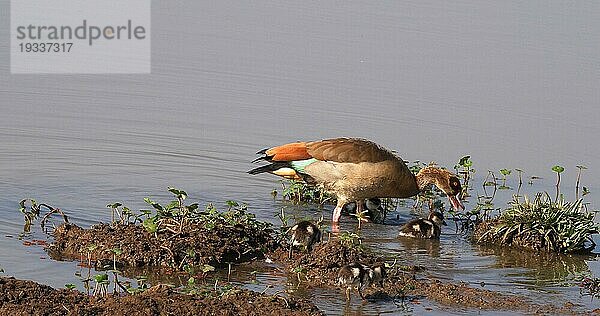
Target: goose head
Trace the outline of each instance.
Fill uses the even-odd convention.
[[[442,213],[437,211],[433,211],[432,213],[431,211],[428,217],[428,220],[432,221],[434,223],[439,227],[442,225],[447,226],[447,224],[444,219],[444,217]]]
[[[432,184],[436,186],[446,194],[450,202],[455,210],[464,209],[464,206],[457,196],[462,190],[460,181],[456,175],[447,170],[435,167],[429,166],[420,170],[416,176],[417,185],[420,191],[424,190],[427,185]]]

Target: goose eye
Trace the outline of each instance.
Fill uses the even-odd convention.
[[[455,178],[451,178],[453,179],[450,179],[450,186],[453,190],[460,191],[461,187],[459,180]]]

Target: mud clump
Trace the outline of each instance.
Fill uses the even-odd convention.
[[[315,245],[310,253],[305,251],[299,252],[294,252],[292,258],[289,258],[287,250],[280,248],[267,255],[273,260],[284,265],[291,273],[300,273],[301,277],[308,280],[308,285],[316,287],[321,286],[336,286],[338,273],[339,269],[345,265],[354,262],[360,262],[364,264],[371,265],[379,262],[382,263],[384,259],[368,252],[361,247],[350,247],[343,245],[337,240],[332,240],[325,243],[319,243]]]
[[[148,232],[143,226],[131,224],[123,225],[98,224],[87,230],[73,224],[64,224],[58,227],[53,233],[54,241],[47,249],[51,257],[59,259],[83,260],[89,257],[93,261],[100,261],[113,260],[113,254],[112,249],[119,249],[121,253],[115,258],[121,264],[132,267],[159,266],[180,269],[186,265],[193,266],[206,264],[217,265],[227,262],[237,263],[262,258],[264,253],[275,249],[277,244],[271,235],[271,229],[240,224],[230,225],[222,223],[210,228],[200,223],[194,223],[185,226],[180,233],[174,233],[166,230],[153,233]]]
[[[261,294],[247,290],[237,289],[231,290],[224,294],[189,295],[179,293],[169,287],[156,286],[136,295],[100,297],[88,296],[78,291],[63,289],[58,290],[34,282],[5,277],[0,277],[0,315],[126,315],[130,314],[141,315],[288,315],[324,315],[315,305],[303,300]]]

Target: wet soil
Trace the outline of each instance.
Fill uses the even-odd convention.
[[[116,259],[120,265],[132,267],[159,266],[180,269],[187,265],[197,266],[206,264],[213,265],[244,262],[263,257],[264,252],[274,250],[277,246],[270,229],[259,229],[250,225],[246,226],[239,224],[233,226],[219,225],[210,229],[201,224],[190,224],[185,226],[181,233],[173,233],[169,231],[150,233],[143,226],[133,224],[123,225],[98,224],[87,230],[73,224],[64,224],[55,229],[53,234],[54,240],[47,249],[50,255],[56,259],[89,260],[99,262],[113,261],[113,254],[110,249],[118,248],[121,252]]]
[[[412,301],[425,298],[441,305],[459,308],[506,311],[518,311],[527,313],[552,314],[570,314],[589,313],[589,311],[581,311],[573,304],[567,303],[563,306],[543,305],[537,304],[522,296],[505,294],[483,289],[470,287],[464,283],[448,283],[437,280],[429,280],[425,278],[422,267],[394,265],[387,270],[387,276],[382,287],[374,285],[365,291],[365,296],[368,301],[386,300],[395,300]],[[283,264],[291,274],[291,279],[295,279],[306,287],[316,287],[339,288],[337,281],[337,274],[340,267],[352,262],[359,262],[370,266],[384,262],[385,258],[377,255],[363,247],[342,245],[338,240],[332,240],[328,242],[317,244],[311,253],[303,252],[294,253],[291,259],[285,250],[279,249],[268,255],[274,260]],[[352,299],[361,299],[355,292]],[[340,288],[341,297],[343,292]]]
[[[391,264],[393,259],[383,257],[361,245],[353,244],[335,237],[314,246],[311,252],[296,250],[291,258],[288,257],[288,246],[275,241],[273,231],[252,225],[222,225],[208,229],[200,224],[190,225],[180,233],[150,233],[138,225],[118,225],[98,224],[87,230],[72,224],[64,224],[54,231],[54,242],[46,248],[54,258],[65,258],[86,261],[89,253],[91,260],[106,260],[112,262],[113,254],[109,249],[118,248],[122,251],[117,258],[121,265],[133,267],[161,267],[180,268],[186,265],[219,264],[227,262],[242,262],[267,257],[289,272],[289,280],[309,288],[316,287],[338,290],[343,298],[343,291],[337,286],[337,274],[340,267],[353,262],[359,262],[371,266],[384,263]],[[207,297],[198,298],[164,291],[147,291],[139,295],[115,298],[92,298],[66,290],[57,290],[23,281],[3,279],[3,283],[0,294],[2,305],[0,311],[8,311],[51,306],[58,311],[65,310],[60,303],[50,304],[47,299],[71,302],[67,309],[82,314],[118,313],[120,306],[139,306],[152,313],[164,311],[189,310],[197,307],[203,314],[210,313],[227,315],[246,314],[319,313],[315,306],[299,305],[299,310],[292,310],[290,300],[259,295],[246,291],[237,291],[233,299],[218,300]],[[448,283],[428,279],[421,267],[393,265],[388,269],[383,288],[375,284],[364,292],[368,301],[413,301],[425,298],[438,304],[463,309],[518,311],[527,313],[574,314],[582,312],[580,307],[569,303],[564,306],[540,305],[522,296],[506,294],[469,286],[462,283]],[[18,286],[35,287],[35,295],[26,290],[17,290]],[[252,302],[260,301],[261,308],[273,309],[258,311]],[[18,302],[27,303],[24,307],[17,307]],[[89,250],[90,245],[96,245],[95,250]],[[360,299],[355,292],[352,299]],[[283,308],[281,313],[274,308]]]
[[[58,290],[34,282],[5,277],[0,277],[0,315],[324,315],[316,306],[306,301],[292,298],[284,298],[279,296],[265,295],[242,289],[231,290],[224,294],[209,293],[201,295],[190,295],[179,293],[167,286],[156,286],[136,295],[100,297],[88,296],[78,291],[63,289]]]

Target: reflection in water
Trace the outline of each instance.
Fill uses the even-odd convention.
[[[525,270],[509,274],[514,283],[518,283],[539,286],[557,286],[562,285],[574,277],[584,274],[586,275],[590,273],[586,260],[592,260],[596,258],[596,255],[571,255],[541,252],[533,252],[515,248],[486,245],[479,245],[474,249],[482,256],[488,256],[493,255],[496,261],[490,266],[497,269],[506,268],[526,268]]]
[[[398,240],[408,254],[417,252],[422,254],[424,250],[427,255],[436,258],[440,256],[440,241],[433,239],[407,238],[409,237],[399,237]]]

